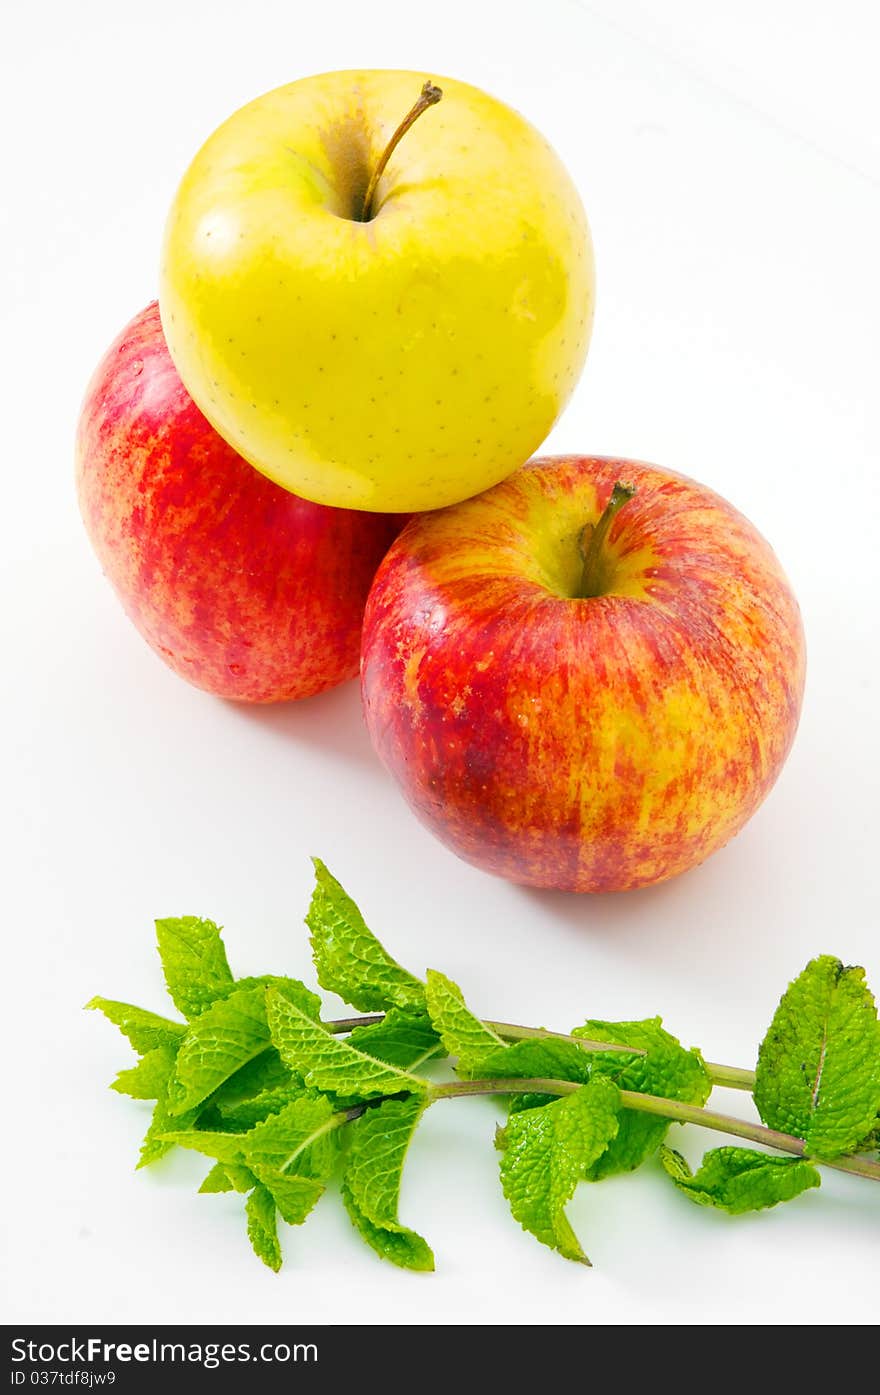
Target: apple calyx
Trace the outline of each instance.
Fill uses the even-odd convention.
[[[619,511],[636,493],[635,486],[617,480],[603,512],[596,525],[587,524],[582,531],[579,540],[579,549],[583,562],[581,585],[575,597],[583,599],[596,597],[606,594],[608,585],[607,560],[603,553],[604,545],[614,518]]]
[[[368,222],[374,217],[373,202],[378,183],[395,149],[402,138],[423,112],[440,101],[443,94],[440,88],[428,80],[424,83],[419,97],[392,135],[372,173],[365,194],[359,221]]]

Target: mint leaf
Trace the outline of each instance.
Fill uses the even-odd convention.
[[[133,1047],[141,1055],[165,1045],[175,1047],[179,1044],[186,1032],[186,1026],[182,1024],[126,1003],[94,996],[86,1005],[86,1010],[99,1010],[127,1037]]]
[[[423,984],[391,958],[366,925],[356,904],[318,858],[314,858],[316,881],[306,921],[309,928],[314,960],[319,984],[364,1013],[382,1011],[393,1006],[417,1010],[423,1008],[425,999]]]
[[[257,1056],[270,1045],[263,990],[259,987],[238,989],[205,1009],[190,1025],[178,1051],[175,1072],[169,1085],[168,1101],[172,1114],[179,1114],[200,1104],[234,1073]]]
[[[716,1207],[734,1215],[769,1208],[820,1185],[820,1174],[812,1164],[802,1159],[777,1157],[740,1147],[723,1147],[707,1151],[697,1172],[692,1174],[689,1166],[681,1154],[663,1145],[660,1150],[661,1163],[678,1188],[700,1205]]]
[[[574,1092],[543,1107],[512,1114],[505,1129],[498,1131],[497,1146],[502,1149],[501,1182],[515,1219],[544,1244],[558,1250],[566,1258],[590,1264],[565,1216],[564,1207],[573,1195],[577,1183],[596,1162],[613,1139],[618,1129],[619,1093],[617,1087],[606,1077],[597,1077]]]
[[[225,1164],[240,1164],[244,1161],[243,1144],[246,1135],[237,1133],[194,1128],[165,1130],[163,1142],[192,1150]]]
[[[338,1155],[340,1126],[345,1122],[345,1116],[335,1112],[332,1105],[325,1097],[304,1095],[290,1103],[248,1132],[243,1139],[243,1157],[252,1169],[265,1168],[326,1180],[331,1174]]]
[[[428,1013],[448,1055],[458,1058],[458,1070],[460,1075],[471,1075],[482,1055],[505,1045],[504,1040],[483,1023],[467,1008],[460,987],[437,970],[428,970],[426,977],[426,996]]]
[[[253,1173],[244,1165],[235,1163],[227,1163],[222,1165],[227,1176],[235,1191],[242,1193],[248,1193],[256,1184],[257,1180]]]
[[[263,975],[255,977],[242,978],[235,981],[235,988],[259,988],[264,990],[268,988],[276,988],[307,1015],[317,1021],[321,1019],[322,1005],[320,998],[299,980],[277,975]]]
[[[110,1088],[133,1098],[143,1100],[157,1100],[164,1096],[170,1078],[175,1066],[176,1052],[174,1048],[164,1045],[148,1051],[134,1067],[120,1071]]]
[[[283,1220],[292,1225],[298,1225],[304,1222],[325,1190],[325,1185],[316,1179],[303,1176],[280,1173],[268,1168],[260,1168],[255,1171],[259,1181],[269,1193]]]
[[[218,1162],[209,1171],[199,1188],[199,1194],[205,1194],[222,1193],[234,1190],[232,1182],[223,1164]]]
[[[159,919],[155,922],[158,946],[168,992],[176,1008],[188,1019],[198,1016],[218,998],[232,991],[233,981],[219,927],[210,920],[189,916],[176,918]]]
[[[762,1119],[769,1126],[803,1139],[809,1156],[829,1159],[853,1151],[872,1132],[880,1107],[880,1026],[873,998],[865,982],[864,969],[844,966],[839,959],[826,955],[812,960],[785,992],[759,1051],[754,1099]]]
[[[669,1098],[702,1106],[711,1092],[711,1082],[699,1051],[685,1049],[676,1038],[663,1028],[661,1017],[620,1023],[593,1019],[573,1031],[573,1035],[644,1049],[647,1055],[635,1056],[612,1052],[585,1053],[591,1062],[594,1074],[610,1076],[620,1088]],[[668,1120],[625,1109],[620,1112],[618,1133],[607,1149],[586,1171],[586,1180],[597,1181],[605,1177],[637,1168],[660,1147],[669,1127]]]
[[[267,1091],[290,1088],[303,1085],[300,1077],[288,1070],[273,1047],[268,1046],[265,1051],[241,1067],[220,1086],[212,1098],[212,1102],[223,1109],[244,1103]]]
[[[194,1107],[223,1086],[225,1093],[217,1098],[220,1103],[238,1090],[248,1090],[255,1079],[278,1076],[278,1058],[257,1067],[256,1060],[272,1046],[266,1016],[265,989],[261,980],[252,986],[239,986],[226,997],[217,1000],[190,1023],[178,1052],[176,1067],[168,1092],[169,1107],[175,1113]],[[297,980],[270,977],[267,981],[279,999],[290,1003],[305,1016],[319,1009],[319,1000]]]
[[[278,991],[269,989],[266,996],[267,1015],[273,1043],[287,1067],[301,1075],[306,1084],[318,1090],[364,1099],[403,1092],[424,1093],[426,1083],[413,1075],[396,1069],[348,1045],[308,1017]]]
[[[515,1077],[534,1077],[565,1080],[586,1083],[592,1076],[591,1056],[575,1043],[553,1038],[531,1038],[511,1042],[468,1059],[469,1069],[468,1074],[476,1078]],[[535,1096],[543,1104],[547,1102],[548,1096]]]
[[[270,1194],[283,1219],[291,1224],[301,1224],[323,1192],[338,1159],[340,1130],[345,1121],[345,1115],[335,1114],[329,1101],[322,1097],[303,1096],[284,1106],[281,1110],[243,1134],[196,1129],[166,1134],[166,1141],[203,1153],[216,1159],[233,1186],[246,1190],[259,1181]]]
[[[391,1008],[381,1022],[353,1029],[346,1039],[348,1044],[389,1064],[412,1070],[441,1053],[441,1043],[427,1015],[416,1011]]]
[[[291,1075],[291,1083],[284,1087],[280,1086],[262,1091],[249,1098],[230,1105],[216,1105],[223,1127],[236,1131],[247,1131],[278,1112],[286,1105],[305,1093],[305,1088],[301,1081],[296,1079]]]
[[[195,1124],[200,1111],[196,1108],[176,1116],[171,1115],[167,1098],[170,1084],[162,1092],[155,1104],[150,1124],[142,1142],[137,1169],[148,1166],[162,1158],[170,1151],[172,1145],[165,1136],[171,1128],[187,1130]]]
[[[351,1127],[352,1139],[343,1181],[342,1196],[352,1221],[364,1240],[382,1257],[401,1267],[422,1271],[434,1270],[434,1256],[426,1240],[399,1222],[398,1207],[402,1169],[408,1147],[425,1107],[422,1100],[411,1098],[403,1100],[388,1100],[369,1110]]]
[[[245,1193],[253,1189],[257,1182],[257,1178],[245,1167],[239,1164],[217,1162],[208,1173],[199,1189],[201,1194],[234,1191]]]
[[[253,1248],[258,1257],[269,1267],[276,1272],[280,1269],[282,1261],[280,1246],[277,1235],[276,1204],[269,1190],[264,1186],[258,1184],[249,1195],[246,1204],[247,1232]]]

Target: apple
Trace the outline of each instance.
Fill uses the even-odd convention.
[[[517,112],[473,86],[442,78],[440,88],[407,71],[348,71],[308,77],[263,95],[230,117],[207,141],[182,179],[168,218],[161,265],[160,308],[170,351],[187,389],[213,426],[252,464],[285,488],[325,505],[396,512],[432,509],[471,496],[505,477],[541,445],[567,400],[583,366],[591,328],[594,290],[592,249],[584,210],[567,172],[541,135]]]
[[[362,612],[373,573],[402,521],[381,515],[330,509],[295,497],[252,469],[212,428],[184,389],[166,347],[155,302],[130,321],[102,359],[87,390],[77,433],[77,486],[82,515],[98,558],[136,628],[171,668],[197,686],[222,697],[249,702],[270,702],[309,696],[357,675]]]
[[[362,640],[362,695],[373,744],[419,818],[452,850],[484,870],[530,886],[582,892],[618,891],[657,883],[699,864],[738,832],[768,794],[792,745],[801,707],[805,667],[804,639],[797,602],[772,550],[752,525],[725,500],[685,476],[644,463],[605,458],[567,456],[535,460],[479,498],[409,522],[378,570],[367,605]]]

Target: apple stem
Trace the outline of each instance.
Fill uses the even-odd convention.
[[[579,539],[579,548],[583,563],[581,584],[577,598],[594,598],[605,593],[607,579],[603,548],[613,520],[617,513],[636,493],[635,486],[617,481],[614,485],[610,498],[597,524],[585,526]]]
[[[441,89],[429,80],[424,83],[419,97],[392,135],[371,175],[364,198],[360,221],[367,222],[371,220],[374,214],[372,205],[378,183],[395,149],[402,138],[423,112],[440,101],[443,95]]]

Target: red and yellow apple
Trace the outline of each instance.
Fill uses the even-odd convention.
[[[171,353],[187,389],[217,430],[251,463],[288,489],[326,505],[400,512],[435,508],[478,493],[518,467],[544,440],[577,381],[589,343],[594,297],[592,248],[583,206],[567,172],[544,138],[515,110],[471,85],[440,77],[442,100],[419,117],[394,149],[371,196],[369,187],[402,119],[418,99],[426,74],[402,71],[350,71],[313,75],[269,92],[237,111],[210,136],[183,177],[168,218],[161,264],[160,306]]]
[[[103,357],[88,387],[77,433],[77,485],[81,510],[92,544],[129,617],[146,640],[172,669],[199,687],[220,696],[250,702],[272,702],[309,696],[357,675],[360,631],[365,600],[375,569],[402,521],[388,516],[327,508],[298,498],[260,475],[215,432],[187,393],[170,359],[155,302],[133,319]]]
[[[724,499],[682,475],[643,463],[590,457],[536,459],[478,498],[410,521],[385,558],[370,592],[363,629],[362,688],[366,721],[375,747],[419,818],[454,852],[485,870],[531,886],[593,893],[648,886],[698,865],[739,831],[770,790],[791,747],[799,717],[805,673],[804,641],[798,606],[774,553],[754,527]],[[618,480],[636,492],[613,516],[606,509]]]

